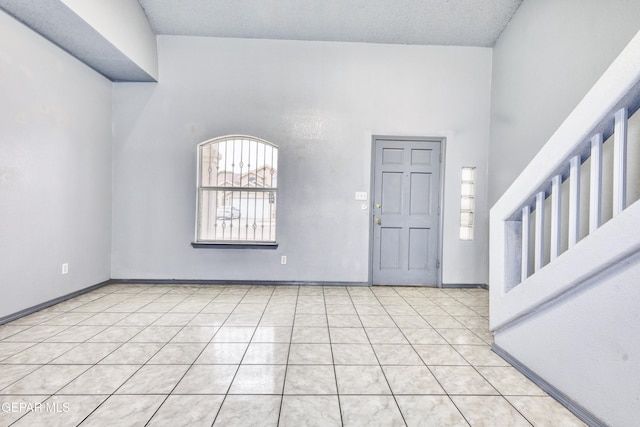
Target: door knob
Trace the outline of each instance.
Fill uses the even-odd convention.
[[[379,217],[375,219],[376,224],[380,225],[381,223],[381,217],[380,219]]]
[[[377,203],[376,206],[377,209],[380,209],[381,208],[381,204],[379,203]]]

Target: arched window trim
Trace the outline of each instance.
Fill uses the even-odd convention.
[[[194,247],[217,247],[221,246],[248,247],[277,247],[276,238],[276,218],[278,151],[278,146],[261,138],[247,135],[227,135],[210,139],[197,144],[197,175],[195,236]]]

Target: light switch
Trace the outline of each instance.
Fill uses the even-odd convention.
[[[367,192],[356,192],[355,195],[355,200],[360,201],[366,201],[367,199]]]

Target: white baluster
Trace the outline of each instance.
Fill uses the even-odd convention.
[[[600,133],[593,136],[591,140],[591,158],[590,181],[590,200],[589,223],[589,233],[593,233],[601,224],[602,188],[602,151],[603,137],[601,133]]]
[[[570,162],[569,205],[569,220],[568,241],[569,249],[578,242],[580,222],[580,172],[581,160],[579,155],[578,155],[571,158]]]
[[[522,243],[521,254],[521,281],[524,281],[529,275],[529,235],[530,213],[530,207],[528,205],[522,208],[522,216],[521,221],[522,225],[521,236]]]
[[[615,114],[614,137],[613,181],[613,217],[626,208],[626,180],[627,158],[627,139],[628,113],[626,108],[622,108]]]
[[[544,220],[545,216],[544,212],[545,192],[543,191],[536,194],[536,213],[535,236],[534,271],[538,271],[544,266]]]
[[[559,256],[561,247],[561,206],[562,184],[562,175],[557,175],[552,178],[551,199],[551,220],[550,253],[550,259],[553,260]]]

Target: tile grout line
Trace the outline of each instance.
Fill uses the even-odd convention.
[[[89,370],[90,370],[92,366],[95,366],[95,363],[88,368],[81,372],[76,376],[71,379],[66,383],[59,388],[42,401],[42,403],[46,402],[50,399],[57,395],[58,392],[67,386]],[[51,365],[51,361],[52,361],[58,358],[56,357],[52,360],[45,364],[42,364],[40,367],[21,378],[22,379],[34,372],[47,366]],[[33,411],[29,411],[10,424],[13,425],[21,420],[31,413]],[[83,343],[78,343],[78,344],[64,353],[62,354],[65,354],[82,344]],[[65,331],[70,328],[74,325],[72,325],[62,331],[60,331],[60,333]],[[102,405],[102,403],[108,399],[108,397],[107,397],[98,407]],[[106,295],[111,295],[111,294],[115,293],[115,291],[108,294]],[[69,313],[73,310],[68,310],[70,311],[64,312],[65,313]],[[97,299],[91,300],[94,301],[100,299],[101,298],[95,298]],[[78,364],[76,364],[71,364],[71,366],[74,366]],[[57,317],[58,316],[54,316],[53,318]],[[57,357],[60,357],[63,355],[61,355]],[[11,384],[13,384],[17,382],[17,381],[13,383]],[[105,294],[105,296],[101,297],[102,298],[106,296]],[[59,334],[54,335],[55,336]]]
[[[96,364],[88,364],[91,366],[83,371],[66,383],[59,388],[54,393],[50,394],[47,398],[42,401],[42,403],[46,402],[56,396],[60,396],[57,393],[64,388],[77,379],[93,367]],[[21,416],[10,425],[13,425],[18,422],[22,419],[26,417],[31,411],[30,411]],[[78,345],[77,345],[63,354],[65,354],[82,344],[83,343],[78,343]],[[102,405],[109,397],[108,395],[98,406],[98,407]],[[42,369],[42,367],[50,365],[51,360],[50,362],[41,366]],[[106,295],[111,295],[111,294],[115,293],[115,291],[108,294]],[[74,366],[78,364],[76,364],[70,364],[70,366]],[[88,416],[87,414],[87,417],[83,418],[82,423]],[[68,311],[64,313],[68,313],[72,311],[73,310]],[[95,298],[97,299],[91,300],[94,301],[100,298]],[[61,355],[57,357],[61,357],[63,355]],[[39,367],[36,371],[40,369]],[[97,409],[97,407],[93,410]],[[74,325],[70,326],[71,327]],[[91,413],[93,412],[92,410]]]
[[[152,355],[147,358],[146,362],[142,363],[137,369],[112,392],[108,394],[106,398],[79,423],[80,424],[86,420],[112,397],[117,396],[116,392],[132,378],[137,373],[145,366],[147,366],[149,361],[156,355],[169,343],[170,339],[169,339]],[[133,338],[144,331],[148,327],[153,324],[150,324],[146,326],[139,332],[135,335],[131,337],[118,348],[123,346],[128,343],[130,343]],[[143,307],[160,298],[171,293],[169,288],[167,291],[159,295],[153,300],[143,306]],[[168,395],[167,394],[164,400],[163,400],[147,422],[147,424],[167,399]],[[184,297],[181,301],[176,303],[172,308],[174,308],[185,300],[195,292],[191,292],[190,294]],[[141,342],[136,344],[154,344],[157,342]],[[113,326],[130,316],[129,315],[112,325]],[[102,360],[114,353],[117,349],[112,351],[109,355],[105,356]],[[174,337],[180,332],[178,331],[172,336]],[[149,393],[141,393],[138,395],[146,395]],[[133,295],[138,295],[143,292],[140,292]],[[129,314],[131,315],[138,312],[137,311]],[[169,311],[163,313],[163,315],[169,313]],[[117,366],[118,364],[113,364]]]
[[[234,374],[227,388],[223,398],[221,402],[211,423],[212,427],[215,422],[221,411],[224,403],[225,402],[231,387],[240,368],[242,360],[248,349],[249,344],[247,344],[247,348],[245,350],[242,357],[239,362]],[[236,304],[223,323],[216,332],[209,342],[210,344],[212,341],[219,332],[233,312],[247,294],[251,288],[250,286]],[[222,294],[217,295],[216,297]]]
[[[489,384],[498,394],[493,396],[500,397],[513,409],[519,414],[530,424],[533,425],[531,421],[517,408],[506,398],[504,394],[497,389],[489,380],[486,376],[485,376],[477,369],[476,365],[473,364],[463,355],[451,344],[450,344],[455,351],[469,363],[469,366],[473,368],[475,372]],[[452,296],[452,298],[461,303],[466,307],[470,307],[468,305],[456,298]],[[464,327],[475,335],[473,336],[478,336],[464,324],[463,324]],[[467,395],[456,395],[459,396],[477,396],[474,394],[469,394]],[[453,399],[451,399],[460,412],[464,416]],[[484,342],[484,339],[477,337],[480,339]],[[456,315],[452,315],[450,316],[456,317]],[[447,310],[443,308],[445,311]]]
[[[458,412],[470,427],[471,423],[467,417],[460,409],[449,393],[447,391],[427,363],[424,363],[426,367],[437,382],[444,391],[449,400],[454,406]],[[459,354],[455,348],[444,338],[436,328],[433,328],[441,337],[450,346]],[[419,313],[417,314],[430,325],[432,325]],[[436,301],[434,301],[438,307],[442,309],[441,305]],[[416,351],[411,342],[409,340],[409,343],[415,351]],[[463,357],[465,356],[460,355],[468,364],[469,362]],[[406,303],[408,301],[401,296]],[[404,334],[402,330],[400,331]]]
[[[278,417],[277,425],[279,426],[281,421],[282,413],[282,409],[284,401],[286,382],[288,372],[289,368],[289,357],[290,357],[294,331],[295,325],[295,321],[300,293],[300,288],[301,287],[297,286],[296,295],[296,300],[295,304],[293,317],[291,325],[291,330],[287,355],[285,371],[282,388]]]
[[[152,359],[164,346],[166,343],[158,349],[155,353],[148,358],[146,362],[142,364],[130,375],[114,390],[110,393],[107,396],[100,404],[86,415],[78,424],[78,426],[83,423],[101,407],[112,397],[115,396],[117,391],[132,378],[137,373],[145,366],[146,366],[148,361]],[[118,349],[128,343],[136,336],[147,328],[150,325],[148,325],[145,327],[135,335],[131,337],[126,341],[122,343],[122,345],[118,347]],[[165,295],[169,294],[171,292],[168,290],[156,297],[153,301],[158,299]],[[121,321],[125,319],[136,312],[133,312],[128,315],[111,326],[114,326]],[[117,349],[115,349],[101,360],[105,359],[116,351]],[[166,397],[160,405],[161,407],[166,399]],[[133,295],[138,295],[142,293],[142,291],[135,294]],[[147,305],[152,302],[147,303],[143,307]],[[99,312],[104,314],[104,311]],[[175,304],[178,305],[179,303]]]
[[[369,334],[364,326],[364,323],[362,323],[362,318],[361,320],[360,315],[356,309],[356,312],[364,330],[365,335],[366,335],[374,355],[375,356],[377,361],[378,361],[378,365],[386,383],[387,383],[387,387],[389,387],[389,391],[391,394],[395,403],[399,413],[405,426],[408,426],[407,421],[401,409],[395,394],[387,377],[387,375],[382,368],[382,364],[380,363],[380,359],[378,356],[378,354],[373,346],[373,343],[371,342],[371,338],[369,338]],[[382,303],[372,288],[371,292],[375,298],[382,307],[383,309],[391,319],[396,326],[397,328],[398,326],[390,315],[386,308]],[[351,299],[351,303],[355,306],[355,304],[353,304],[353,300],[349,294],[349,298]],[[391,288],[396,292],[397,293],[396,289]],[[402,330],[399,331],[402,332]]]
[[[530,425],[532,423],[526,417],[510,403],[498,389],[483,375],[479,372],[474,364],[473,364],[463,355],[450,343],[443,337],[454,350],[473,368],[475,372],[483,378],[498,394],[496,395],[486,395],[489,396],[502,397],[505,401],[519,413]],[[461,411],[458,405],[452,397],[447,392],[447,395],[450,399],[456,408],[469,424],[471,424],[469,420],[465,414]],[[467,397],[481,396],[476,394],[457,394],[454,396],[469,396]],[[452,298],[461,303],[466,307],[469,307],[461,301],[454,297]],[[446,311],[439,303],[438,305],[439,307]],[[448,314],[455,318],[457,315]],[[431,370],[427,364],[427,368],[431,371]],[[462,324],[467,329],[466,325]],[[437,379],[434,374],[434,378]],[[483,342],[485,341],[480,338]]]
[[[333,349],[333,341],[331,335],[331,329],[329,321],[329,316],[327,310],[326,297],[326,293],[324,287],[322,289],[323,300],[324,306],[325,316],[327,323],[327,331],[329,339],[329,346],[331,353],[332,362],[332,366],[334,374],[334,378],[336,386],[336,396],[338,403],[338,407],[340,418],[340,422],[343,427],[344,425],[344,421],[342,411],[342,403],[340,397],[340,392],[338,384],[336,366],[334,354]],[[346,291],[349,298],[351,301],[351,297],[348,291]],[[351,304],[353,305],[353,301]]]
[[[204,346],[177,382],[169,393],[165,397],[160,404],[149,418],[145,424],[146,427],[149,424],[155,416],[172,394],[194,365],[197,360],[202,354],[208,345],[218,332],[221,326],[220,326],[214,334]],[[168,340],[164,344],[153,356],[151,356],[143,366],[147,366],[149,361],[159,353],[183,330],[187,327],[189,323],[187,323]],[[213,302],[220,294],[219,294],[214,297],[198,312],[194,315],[190,322],[205,309],[207,305]],[[180,302],[174,305],[172,309],[176,307],[188,299],[189,295]],[[229,319],[230,313],[225,320]],[[239,301],[234,308],[239,304]],[[127,382],[125,381],[121,386]],[[164,314],[170,313],[168,312]]]
[[[477,370],[474,365],[461,354],[459,352],[437,329],[432,327],[434,331],[440,335],[447,344],[449,346],[467,362],[468,366],[473,368],[499,395],[501,395],[499,391],[488,381]],[[470,423],[467,418],[462,411],[461,411],[453,400],[450,394],[449,394],[435,375],[428,364],[423,361],[424,364],[431,373],[434,378],[445,392],[446,396],[450,398],[449,399],[454,405],[461,415]],[[449,316],[456,318],[456,316],[448,312],[437,300],[433,302],[441,309],[448,313]],[[398,327],[409,343],[414,351],[417,353],[413,343],[407,338],[402,328]],[[401,293],[397,293],[404,301],[407,305],[413,309],[414,306],[406,300],[406,299]],[[414,309],[418,314],[422,318],[431,326],[428,320],[424,318],[422,314],[418,312]],[[466,307],[468,306],[461,301],[460,301],[455,297],[451,297]],[[434,366],[461,366],[459,365],[431,365]],[[477,396],[477,394],[469,394],[465,396]],[[431,300],[428,296],[421,292],[422,295]],[[463,323],[464,329],[468,329]],[[391,315],[389,314],[391,318],[395,321]],[[462,396],[457,394],[454,396]],[[441,329],[447,329],[446,327]],[[476,344],[479,346],[481,344]]]
[[[243,353],[242,357],[241,357],[235,372],[224,395],[222,402],[221,402],[215,417],[213,418],[212,425],[213,426],[218,418],[222,410],[223,406],[226,401],[235,380],[242,365],[242,362],[249,348],[257,330],[258,326],[264,315],[266,308],[269,304],[273,295],[275,288],[273,288],[271,293],[263,311],[258,321]],[[238,302],[234,308],[234,311],[242,300],[246,297],[250,290],[255,288],[253,285],[248,287],[242,298]],[[228,319],[231,315],[234,312],[232,311],[227,318]],[[221,328],[225,325],[223,324]],[[217,330],[216,334],[219,332]]]

